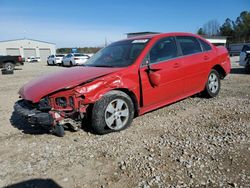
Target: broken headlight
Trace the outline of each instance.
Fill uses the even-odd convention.
[[[59,97],[55,99],[56,103],[56,105],[61,107],[66,108],[67,106],[67,99],[64,97]]]

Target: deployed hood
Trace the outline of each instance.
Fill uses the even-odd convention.
[[[39,102],[40,99],[45,96],[53,92],[63,89],[65,89],[73,87],[83,83],[89,80],[102,76],[115,72],[123,68],[114,68],[92,67],[82,67],[84,66],[80,67],[69,68],[66,70],[49,74],[41,77],[37,79],[33,80],[22,87],[19,92],[20,96],[24,99],[34,102]]]

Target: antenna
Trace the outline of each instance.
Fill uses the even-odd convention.
[[[24,39],[26,39],[26,30],[23,31]]]

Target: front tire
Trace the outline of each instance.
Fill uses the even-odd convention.
[[[59,137],[63,137],[65,134],[65,133],[64,129],[62,125],[56,124],[58,125],[55,125],[52,129],[52,133]]]
[[[204,91],[203,92],[204,96],[208,98],[212,98],[217,96],[220,90],[221,85],[220,81],[220,77],[218,72],[215,70],[213,68],[209,74],[205,87]]]
[[[112,132],[120,131],[126,129],[132,123],[134,115],[134,107],[133,103],[131,99],[126,93],[119,91],[111,91],[106,94],[98,101],[94,104],[92,111],[92,117],[91,126],[96,133],[99,134],[106,134]]]

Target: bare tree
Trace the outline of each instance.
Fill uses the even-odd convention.
[[[220,34],[219,30],[220,32],[220,25],[218,21],[216,20],[211,20],[209,21],[203,25],[203,29],[202,27],[204,33],[209,36],[219,35]]]

